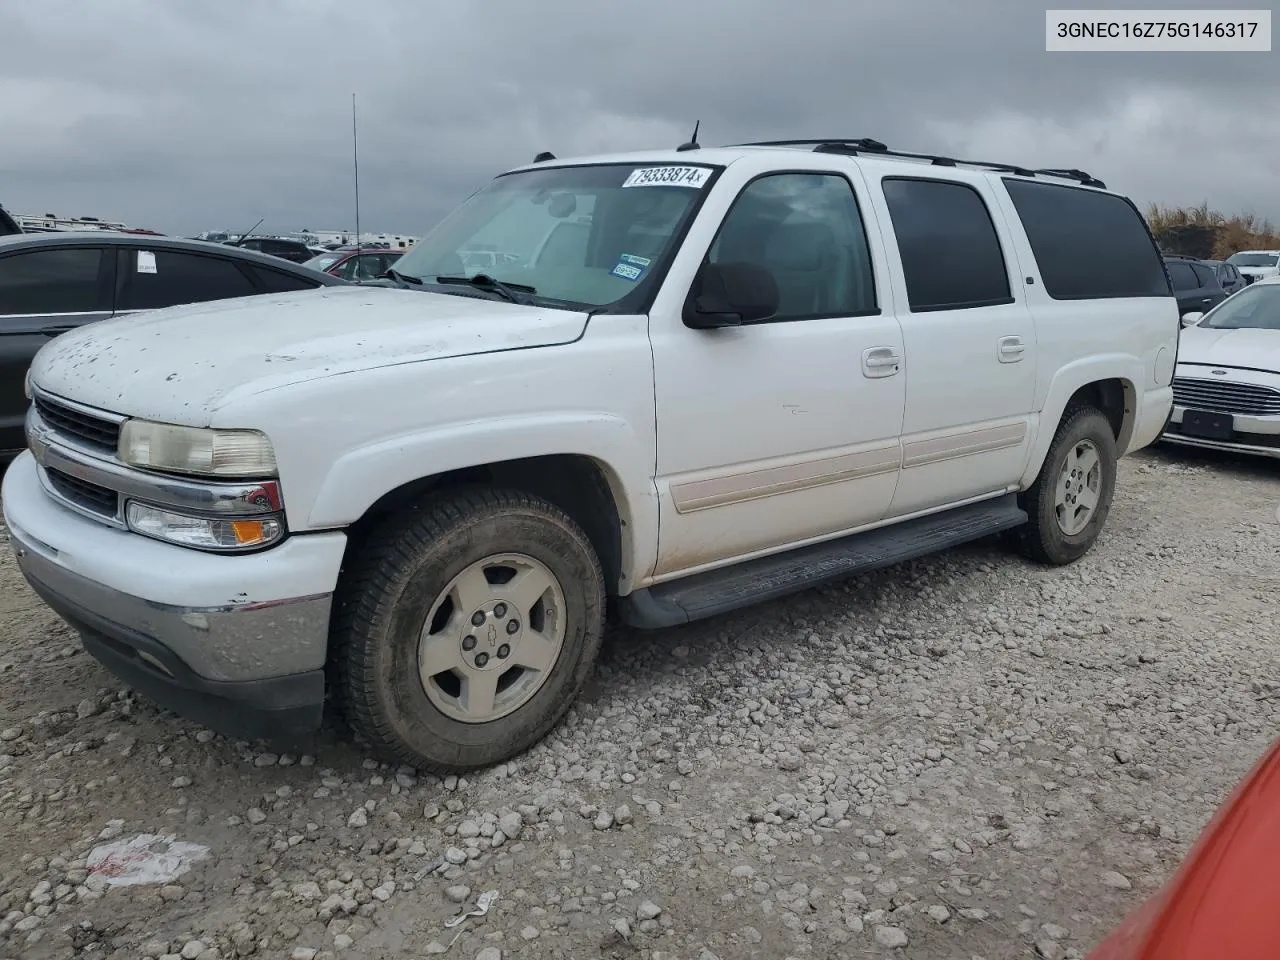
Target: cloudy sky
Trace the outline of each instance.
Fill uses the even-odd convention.
[[[700,118],[703,144],[823,136],[872,136],[892,146],[1043,166],[1082,167],[1144,203],[1194,204],[1204,200],[1227,212],[1249,211],[1280,221],[1280,53],[1221,54],[1045,53],[1044,5],[1021,0],[657,0],[473,0],[466,2],[343,0],[0,0],[0,202],[14,213],[90,214],[173,233],[247,228],[262,216],[264,232],[352,226],[351,94],[358,95],[362,228],[419,234],[489,177],[548,148],[558,156],[679,144]],[[1162,1],[1163,7],[1234,8],[1248,4]],[[1058,1],[1056,8],[1112,6]]]

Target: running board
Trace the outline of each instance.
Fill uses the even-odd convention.
[[[1029,518],[1018,505],[1016,493],[899,523],[835,540],[804,547],[641,589],[619,600],[619,613],[624,624],[643,629],[663,628],[711,617],[761,602],[774,600],[818,585],[913,559],[1020,526]]]

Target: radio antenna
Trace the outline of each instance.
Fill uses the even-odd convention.
[[[353,91],[352,98],[353,163],[354,187],[356,243],[358,256],[361,250],[361,237],[358,164],[358,145],[356,111],[356,95]]]
[[[700,126],[700,120],[695,122],[695,126],[692,135],[689,141],[679,146],[677,150],[681,152],[700,149],[700,145],[698,142],[698,134]]]

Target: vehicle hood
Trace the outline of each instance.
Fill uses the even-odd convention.
[[[493,300],[409,290],[344,286],[183,306],[110,319],[63,334],[40,349],[31,366],[31,379],[39,389],[121,414],[197,425],[229,400],[309,380],[386,366],[569,343],[582,336],[588,319],[585,313],[517,305]]]
[[[1178,350],[1178,362],[1205,364],[1227,367],[1240,367],[1280,372],[1280,331],[1257,329],[1215,329],[1193,326],[1183,328]]]
[[[1280,267],[1275,266],[1269,267],[1242,266],[1237,268],[1241,275],[1258,277],[1275,275],[1280,272]]]

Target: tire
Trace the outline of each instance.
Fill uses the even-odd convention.
[[[432,773],[455,773],[498,764],[534,746],[563,719],[593,668],[603,636],[606,595],[601,567],[587,536],[567,514],[547,502],[519,492],[483,488],[458,492],[389,518],[362,543],[339,588],[331,640],[331,679],[337,707],[353,734],[384,757]],[[551,584],[529,608],[524,602],[544,579]],[[545,664],[545,670],[510,665],[525,661]],[[514,572],[506,584],[491,584],[508,569]],[[434,673],[457,656],[458,666]],[[480,606],[474,602],[487,588],[491,592]],[[519,704],[499,715],[502,704]],[[479,627],[471,615],[487,617]],[[513,597],[502,600],[504,585]],[[519,622],[518,633],[506,629]]]
[[[1065,565],[1075,562],[1089,552],[1101,533],[1113,500],[1117,465],[1116,442],[1110,422],[1100,411],[1091,407],[1077,407],[1064,414],[1036,481],[1018,498],[1030,521],[1016,531],[1018,549],[1031,560],[1048,565]],[[1071,489],[1067,488],[1067,462],[1075,451],[1092,452],[1096,457],[1097,474],[1095,491],[1091,482],[1092,476],[1073,479]],[[1079,510],[1083,494],[1092,489],[1097,498],[1087,518]],[[1061,515],[1056,499],[1061,486],[1065,495],[1075,497],[1075,501],[1064,504]]]

